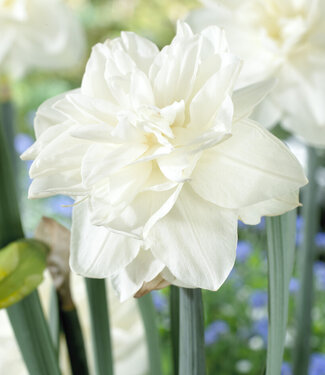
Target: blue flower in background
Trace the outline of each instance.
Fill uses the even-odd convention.
[[[304,220],[302,216],[298,215],[296,221],[296,245],[299,246],[301,245],[303,238],[303,232]]]
[[[216,320],[208,326],[205,330],[205,345],[209,346],[215,343],[219,340],[220,336],[228,333],[229,331],[229,326],[225,321],[221,320]]]
[[[156,290],[155,290],[151,292],[153,303],[157,311],[160,312],[166,311],[167,307],[167,300],[165,296],[160,292]]]
[[[319,290],[325,290],[325,263],[321,261],[317,261],[314,265],[314,271],[316,279],[316,285]]]
[[[291,366],[289,363],[285,362],[283,362],[281,369],[281,375],[292,375],[292,371]]]
[[[315,353],[311,355],[310,362],[309,371],[309,375],[325,375],[325,354],[319,353]]]
[[[252,251],[252,245],[250,242],[246,241],[238,241],[236,253],[236,257],[237,261],[241,262],[245,262],[250,255]]]
[[[243,230],[248,227],[247,226],[247,225],[241,221],[239,219],[238,221],[238,229]]]
[[[54,197],[49,199],[49,204],[54,214],[55,214],[67,217],[71,217],[72,213],[72,209],[71,205],[75,204],[74,203],[74,200],[66,196],[63,196],[59,195],[58,196],[54,196]]]
[[[315,242],[316,246],[321,248],[325,248],[325,232],[320,232],[316,234],[315,238]]]
[[[289,293],[291,294],[295,294],[299,291],[300,285],[300,283],[298,279],[296,278],[291,278],[289,285]]]
[[[24,133],[19,133],[15,136],[14,143],[14,147],[16,151],[19,155],[21,154],[34,143],[34,142],[33,138],[29,135]]]
[[[267,341],[268,335],[268,321],[267,317],[263,317],[263,318],[258,320],[254,322],[253,329],[254,333],[262,337],[266,345]]]
[[[302,230],[304,225],[304,220],[302,216],[300,215],[298,215],[296,221],[296,228],[297,232]]]
[[[259,231],[263,231],[265,228],[265,217],[262,217],[260,223],[256,225],[255,224],[255,228],[259,230]]]
[[[252,308],[261,308],[267,305],[268,297],[267,292],[261,290],[258,290],[254,291],[250,298],[250,303]]]

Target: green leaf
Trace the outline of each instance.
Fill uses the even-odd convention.
[[[19,301],[34,290],[36,289],[43,279],[43,273],[46,267],[46,260],[49,249],[44,243],[33,239],[24,239],[10,243],[4,248],[0,250],[0,308],[7,307]]]
[[[156,315],[152,300],[151,294],[147,294],[138,299],[138,304],[142,317],[145,329],[146,335],[149,358],[150,370],[150,375],[162,375],[160,352],[159,345],[159,338],[156,321]]]
[[[105,279],[97,279],[85,278],[88,297],[92,334],[92,338],[95,361],[96,375],[113,375],[113,365],[109,318],[109,314]]]
[[[0,124],[0,195],[0,249],[4,247],[11,242],[24,237],[23,229],[21,224],[19,210],[16,193],[16,188],[14,180],[14,176],[12,166],[12,161],[9,155],[9,150],[13,150],[13,145],[9,143],[5,135],[5,126],[2,121]]]
[[[174,375],[178,375],[179,367],[179,288],[172,285],[170,289],[170,309],[171,331],[171,338],[173,361],[173,367]]]
[[[266,374],[271,375],[280,374],[281,370],[283,355],[288,315],[289,293],[289,285],[293,269],[295,249],[296,231],[296,209],[281,216],[266,218],[268,250],[268,286],[269,292],[268,296],[269,320],[267,362]]]
[[[320,209],[317,203],[317,185],[315,173],[317,168],[318,162],[317,154],[315,149],[311,147],[308,150],[308,174],[309,184],[303,190],[303,203],[302,214],[304,221],[303,240],[298,259],[300,286],[297,303],[297,319],[296,326],[297,330],[293,356],[294,361],[293,368],[294,375],[303,375],[307,374],[308,370],[310,350],[310,340],[312,321],[312,310],[314,283],[313,282],[313,268],[315,257],[315,245],[314,238],[318,228],[319,213]]]
[[[60,375],[59,367],[57,362],[56,355],[45,318],[40,303],[37,291],[35,291],[19,302],[9,307],[7,311],[12,326],[21,352],[27,367],[30,374],[37,375]],[[12,242],[24,236],[20,219],[18,204],[16,197],[15,186],[12,167],[8,149],[12,147],[8,142],[4,134],[4,125],[2,121],[0,124],[0,223],[0,249]]]
[[[179,325],[180,331],[179,354],[179,375],[205,375],[206,371],[205,362],[204,335],[204,320],[202,296],[201,289],[194,289],[180,288],[180,318]]]
[[[18,303],[11,306],[7,309],[8,315],[11,323],[18,343],[24,360],[30,374],[35,375],[60,375],[61,373],[58,366],[57,357],[54,349],[53,344],[44,315],[42,310],[37,292],[35,290],[33,293],[26,297]]]

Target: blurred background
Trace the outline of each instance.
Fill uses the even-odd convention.
[[[13,81],[11,87],[16,109],[15,149],[17,153],[17,164],[20,192],[20,201],[23,223],[26,235],[31,237],[42,215],[54,218],[66,226],[69,226],[73,201],[61,196],[31,201],[27,201],[27,191],[30,181],[28,176],[29,162],[18,161],[18,156],[34,142],[33,121],[36,109],[43,101],[60,93],[80,86],[83,71],[92,46],[96,43],[118,36],[121,30],[131,30],[154,41],[160,48],[171,41],[174,35],[176,19],[185,17],[188,11],[198,6],[197,0],[67,0],[80,19],[86,31],[87,43],[87,56],[85,61],[81,61],[77,69],[55,72],[32,72],[22,79]],[[259,225],[249,227],[239,223],[239,239],[236,265],[229,278],[218,292],[204,292],[206,330],[205,334],[208,374],[231,375],[243,374],[260,375],[264,372],[267,338],[267,272],[265,224],[263,220]],[[325,373],[325,266],[323,253],[325,249],[325,233],[324,226],[315,239],[319,255],[314,265],[315,277],[315,301],[313,311],[312,350],[309,375],[321,375]],[[163,360],[164,374],[172,374],[171,361],[171,346],[169,332],[169,316],[168,289],[161,292],[153,292],[153,297],[158,316]],[[295,334],[294,328],[296,297],[299,285],[295,272],[290,284],[290,310],[282,375],[292,374],[289,364]],[[303,221],[298,214],[297,225],[297,245],[301,244]]]

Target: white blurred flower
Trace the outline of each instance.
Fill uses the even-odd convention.
[[[69,68],[77,64],[83,58],[85,51],[85,45],[84,34],[80,24],[75,16],[61,0],[0,0],[0,72],[17,76],[21,76],[31,69],[35,68],[44,69],[54,69]]]
[[[241,77],[241,84],[251,83],[272,76],[277,76],[278,83],[272,92],[257,110],[254,117],[268,127],[273,126],[281,121],[283,127],[301,137],[309,144],[324,147],[325,143],[325,28],[324,20],[325,14],[325,2],[321,0],[214,0],[201,1],[207,6],[190,13],[188,20],[195,30],[200,30],[208,25],[215,24],[224,28],[231,47],[245,62]]]
[[[135,300],[131,299],[123,303],[120,303],[107,282],[109,302],[110,317],[115,375],[146,375],[148,371],[148,362],[144,328],[137,305]],[[11,327],[5,309],[0,310],[0,373],[4,374],[27,375],[28,373],[20,353]],[[91,374],[95,374],[94,365],[91,355],[92,354],[91,341],[91,329],[84,280],[80,277],[76,275],[71,275],[71,285],[73,294],[82,328]],[[52,284],[49,274],[45,273],[45,280],[40,288],[41,299],[45,310],[48,310],[50,293]],[[60,345],[62,352],[60,356],[61,360],[61,367],[64,375],[70,375],[67,353],[64,349],[64,346]]]
[[[71,265],[75,272],[93,277],[111,277],[122,300],[132,296],[146,283],[158,288],[166,285],[166,281],[178,285],[217,290],[226,279],[234,264],[236,250],[238,217],[248,224],[258,223],[262,215],[277,215],[298,206],[298,189],[307,182],[301,166],[284,144],[256,123],[247,119],[256,104],[261,101],[272,86],[272,82],[267,81],[232,92],[242,63],[229,51],[223,32],[215,26],[194,35],[187,24],[179,23],[176,38],[160,52],[153,43],[133,33],[122,33],[121,37],[94,47],[80,89],[63,94],[44,103],[36,115],[35,127],[37,142],[23,154],[22,159],[35,159],[30,171],[33,180],[28,196],[35,198],[59,194],[70,195],[78,199],[73,211]]]

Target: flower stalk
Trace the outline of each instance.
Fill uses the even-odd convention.
[[[174,375],[178,375],[179,365],[179,322],[180,318],[179,313],[179,288],[172,285],[170,291],[170,309],[171,331],[171,343],[172,347],[173,367]]]
[[[92,338],[95,361],[96,375],[113,375],[113,364],[112,349],[110,333],[110,325],[108,311],[108,306],[105,279],[93,279],[87,278],[85,279],[88,298],[92,332]]]
[[[138,304],[142,317],[146,334],[148,353],[149,357],[150,375],[162,375],[161,362],[159,344],[159,339],[154,308],[151,295],[147,294],[138,299]]]
[[[180,288],[180,313],[179,328],[180,332],[179,345],[179,375],[202,375],[206,374],[204,340],[204,317],[203,310],[202,293],[201,289],[194,289]]]
[[[317,189],[316,172],[318,164],[317,152],[315,148],[309,146],[308,151],[308,172],[309,184],[303,189],[303,204],[302,213],[304,221],[303,238],[302,244],[299,255],[300,286],[297,302],[297,319],[296,324],[297,330],[293,356],[294,360],[293,371],[294,375],[305,375],[308,371],[310,348],[310,339],[312,323],[311,309],[312,311],[314,285],[313,280],[313,267],[315,259],[315,244],[314,239],[317,232],[319,219],[319,209],[316,198],[317,194]]]
[[[271,217],[266,219],[267,236],[268,249],[267,253],[268,259],[268,302],[269,316],[268,343],[266,375],[280,374],[281,370],[284,348],[288,315],[289,293],[289,285],[293,269],[295,249],[296,217],[296,209],[290,212],[281,216]]]

